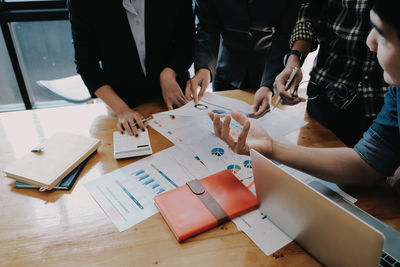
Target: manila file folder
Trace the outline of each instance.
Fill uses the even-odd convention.
[[[179,242],[214,227],[227,221],[257,208],[258,202],[254,194],[245,187],[229,170],[225,170],[207,177],[200,180],[193,180],[180,187],[155,196],[154,198],[155,204],[163,217]]]
[[[3,171],[7,177],[26,183],[38,186],[42,189],[46,189],[50,190],[89,156],[100,146],[100,140],[94,138],[77,135],[69,133],[64,133],[60,132],[45,140],[42,145],[43,149],[39,152],[30,152],[21,158],[13,162],[5,169]]]

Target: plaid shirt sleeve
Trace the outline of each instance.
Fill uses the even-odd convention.
[[[315,29],[320,26],[323,22],[320,18],[320,13],[315,12],[319,10],[321,13],[321,9],[319,7],[326,1],[320,0],[315,1],[310,0],[308,1],[304,1],[301,5],[298,15],[298,19],[294,28],[291,35],[290,42],[290,47],[293,47],[293,45],[296,41],[301,40],[309,41],[312,45],[312,51],[316,50],[318,45],[318,37]]]

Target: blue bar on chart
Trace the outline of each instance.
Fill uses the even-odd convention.
[[[160,174],[170,183],[175,187],[177,188],[178,186],[166,175],[159,169],[153,164],[149,164]]]
[[[140,209],[144,209],[144,208],[136,198],[123,186],[120,182],[116,180],[115,182],[116,182],[127,195]]]
[[[147,185],[153,182],[155,180],[152,178],[144,182],[144,185]]]
[[[165,191],[162,187],[157,193],[158,194],[159,194]]]
[[[141,181],[149,177],[149,174],[146,174],[138,178],[139,181]]]
[[[144,170],[140,170],[135,173],[132,174],[136,176],[137,176],[145,172]]]
[[[152,184],[152,189],[154,189],[158,187],[160,185],[157,183],[153,185]]]

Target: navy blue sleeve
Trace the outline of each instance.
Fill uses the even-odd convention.
[[[399,88],[391,87],[385,97],[385,101],[384,106],[371,126],[360,141],[355,145],[354,150],[358,153],[361,158],[377,171],[383,175],[388,176],[393,175],[395,171],[399,166],[400,162],[400,142],[399,129],[398,110],[400,102],[399,91],[398,93]]]

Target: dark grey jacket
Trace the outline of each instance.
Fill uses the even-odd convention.
[[[259,87],[264,86],[271,88],[276,76],[283,70],[283,55],[289,51],[289,41],[292,29],[297,19],[297,14],[301,1],[299,0],[250,0],[258,3],[257,10],[259,10],[259,17],[265,20],[265,25],[275,28],[275,32],[272,38],[272,45],[264,51],[260,52],[253,51],[254,41],[249,29],[250,25],[250,21],[248,9],[248,0],[196,0],[196,14],[198,19],[195,48],[195,58],[194,62],[196,71],[201,68],[206,68],[210,70],[214,79],[221,79],[239,89],[248,72],[256,72],[254,76],[260,76]]]
[[[160,81],[159,77],[162,70],[166,67],[172,68],[177,74],[177,80],[183,88],[187,79],[186,74],[193,60],[194,46],[194,18],[192,10],[192,2],[188,0],[146,0],[145,9],[146,67],[146,77],[142,70],[140,61],[125,9],[122,4],[122,0],[67,0],[71,24],[77,71],[92,94],[102,85],[109,84],[120,97],[132,107],[136,106],[151,98],[161,97]]]

